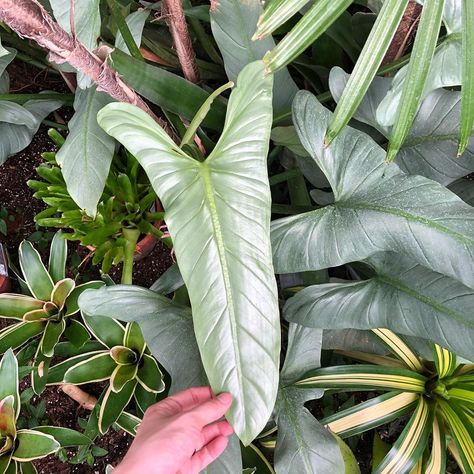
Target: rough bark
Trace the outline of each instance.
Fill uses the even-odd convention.
[[[181,0],[162,0],[162,14],[166,19],[172,35],[176,50],[185,78],[194,83],[198,83],[200,80],[195,54],[190,37],[186,21],[181,2]]]
[[[37,0],[0,0],[0,20],[5,23],[20,36],[34,41],[39,45],[49,51],[50,60],[59,64],[67,62],[79,71],[91,78],[97,85],[98,90],[103,91],[118,101],[134,104],[149,114],[173,137],[171,130],[167,123],[155,115],[141,98],[121,80],[117,73],[98,57],[87,49],[84,45],[66,31],[57,23],[53,19]]]
[[[415,34],[419,21],[422,9],[421,5],[417,4],[414,0],[410,0],[410,1],[404,14],[390,46],[381,65],[384,65],[396,60],[403,56],[404,53],[408,47]]]

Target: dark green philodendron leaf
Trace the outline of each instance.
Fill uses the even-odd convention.
[[[465,202],[471,206],[474,206],[474,182],[469,179],[460,179],[447,186],[451,191],[457,195]]]
[[[458,157],[457,152],[459,133],[459,121],[461,105],[461,97],[459,92],[440,89],[431,93],[424,99],[408,135],[397,156],[395,162],[405,171],[410,174],[418,174],[446,185],[474,171],[474,131],[463,156]],[[388,78],[375,78],[361,104],[355,114],[354,118],[375,128],[389,139],[390,133],[390,127],[384,127],[377,119],[376,111],[378,106],[389,88],[392,80]],[[335,100],[339,100],[349,76],[341,68],[332,68],[329,81],[331,92]]]
[[[86,90],[77,90],[75,102],[75,113],[69,124],[69,134],[64,144],[55,156],[62,169],[62,173],[67,186],[68,192],[80,208],[85,209],[89,215],[94,216],[96,212],[96,206],[102,194],[109,171],[114,152],[115,144],[114,140],[98,126],[97,119],[97,112],[112,100],[108,95],[98,91],[93,87]]]
[[[363,259],[379,251],[395,251],[430,269],[457,279],[470,287],[474,287],[474,210],[441,185],[420,176],[408,176],[395,165],[385,165],[385,151],[363,133],[347,127],[326,149],[322,144],[330,114],[310,93],[300,92],[294,101],[294,121],[302,143],[327,176],[335,196],[335,202],[321,209],[275,221],[272,226],[272,239],[275,265],[278,273],[287,273],[328,268]]]
[[[243,68],[249,63],[263,58],[266,53],[276,47],[272,36],[254,41],[251,39],[257,28],[257,22],[263,11],[262,2],[258,0],[220,0],[210,9],[211,24],[213,35],[223,56],[226,72],[229,80],[235,81]],[[290,107],[293,99],[298,89],[287,70],[283,69],[275,75],[274,83],[275,91],[273,101],[275,112]]]
[[[115,285],[97,290],[89,290],[80,297],[80,304],[83,312],[97,319],[104,317],[115,318],[127,322],[135,321],[139,323],[148,347],[155,357],[170,375],[172,380],[169,393],[172,394],[193,386],[202,386],[208,384],[201,362],[199,351],[194,334],[192,316],[189,308],[180,305],[165,297],[147,289],[134,286]],[[205,474],[233,474],[242,470],[238,438],[233,436],[224,454],[204,471]]]
[[[290,474],[294,473],[309,474],[336,474],[345,472],[344,464],[340,449],[336,440],[314,417],[303,404],[309,400],[320,398],[324,391],[319,389],[302,390],[290,385],[305,373],[320,366],[320,358],[322,338],[322,331],[318,329],[307,328],[291,323],[289,333],[288,350],[282,372],[279,393],[276,406],[276,416],[278,428],[278,434],[275,451],[275,469],[277,474]]]
[[[34,118],[34,122],[31,127],[21,124],[17,124],[4,122],[0,122],[0,165],[4,163],[8,157],[19,152],[28,146],[38,130],[43,119],[47,117],[52,112],[61,106],[62,102],[55,100],[29,100],[22,107]]]
[[[124,144],[145,169],[166,211],[166,220],[174,245],[179,266],[191,300],[195,333],[206,373],[215,392],[230,391],[235,399],[228,417],[241,440],[247,445],[263,429],[271,414],[277,393],[280,340],[280,331],[276,284],[273,272],[269,234],[271,200],[266,165],[272,115],[272,75],[264,75],[264,63],[258,61],[248,65],[239,76],[237,88],[231,93],[223,133],[215,148],[204,162],[197,161],[182,151],[148,115],[136,107],[124,104],[110,104],[99,113],[98,121],[105,130]]]
[[[310,286],[299,292],[287,302],[284,311],[285,316],[288,320],[305,326],[326,329],[369,329],[377,327],[387,328],[404,335],[429,339],[470,360],[474,360],[474,317],[472,310],[474,303],[474,291],[453,279],[427,269],[407,258],[395,253],[389,252],[375,255],[365,260],[375,271],[374,276],[368,280],[343,283],[334,283]]]

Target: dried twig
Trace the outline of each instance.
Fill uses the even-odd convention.
[[[200,80],[195,54],[189,34],[187,25],[182,6],[181,0],[162,0],[162,12],[168,23],[173,39],[178,56],[185,78],[194,83],[198,83]]]
[[[130,88],[121,80],[117,73],[90,51],[80,42],[68,33],[57,23],[53,19],[37,0],[0,0],[0,19],[21,36],[32,40],[49,51],[51,60],[59,64],[67,62],[79,71],[91,78],[97,85],[98,90],[103,91],[118,101],[134,104],[152,116],[170,135],[174,136],[168,124],[153,113],[145,102]]]

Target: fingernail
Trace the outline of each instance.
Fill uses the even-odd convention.
[[[232,396],[228,393],[224,393],[226,392],[219,394],[216,398],[221,402],[225,404],[230,404],[232,400]]]

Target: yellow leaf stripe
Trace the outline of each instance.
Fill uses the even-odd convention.
[[[314,386],[332,388],[348,388],[353,386],[359,390],[378,388],[386,390],[394,390],[407,391],[421,393],[425,391],[425,380],[403,375],[378,374],[374,373],[352,373],[348,374],[338,374],[320,375],[299,381],[294,385],[301,386],[309,385]]]
[[[446,445],[444,433],[441,431],[439,422],[437,418],[435,418],[433,423],[432,436],[432,444],[431,455],[425,470],[425,474],[439,474],[445,472],[445,461]]]
[[[408,368],[419,373],[423,370],[423,365],[417,356],[402,339],[393,332],[388,329],[382,328],[377,329],[372,330],[389,348],[397,357],[405,363]]]
[[[458,448],[460,457],[464,459],[471,470],[471,472],[474,471],[474,441],[467,427],[470,421],[466,418],[465,422],[461,419],[459,414],[451,407],[451,405],[443,400],[439,401],[442,412],[448,423]],[[472,424],[471,426],[471,432],[472,430]]]
[[[334,421],[327,424],[326,425],[331,431],[337,434],[343,433],[355,427],[369,423],[371,423],[379,419],[385,419],[386,416],[394,412],[396,412],[415,402],[419,396],[415,393],[405,392],[378,403]]]
[[[382,462],[382,466],[377,469],[377,474],[399,474],[406,471],[409,464],[413,465],[413,461],[417,462],[418,460],[413,459],[414,454],[417,447],[419,448],[420,441],[426,429],[430,414],[429,406],[423,397],[420,397],[417,407],[407,427],[407,431],[402,433],[403,438],[399,446],[395,445],[386,457],[387,462]],[[391,452],[394,455],[390,458]],[[423,453],[421,449],[420,455]]]
[[[441,379],[446,377],[452,374],[456,367],[456,355],[444,348],[435,343],[434,351],[435,359],[435,363],[437,368],[438,374]]]

